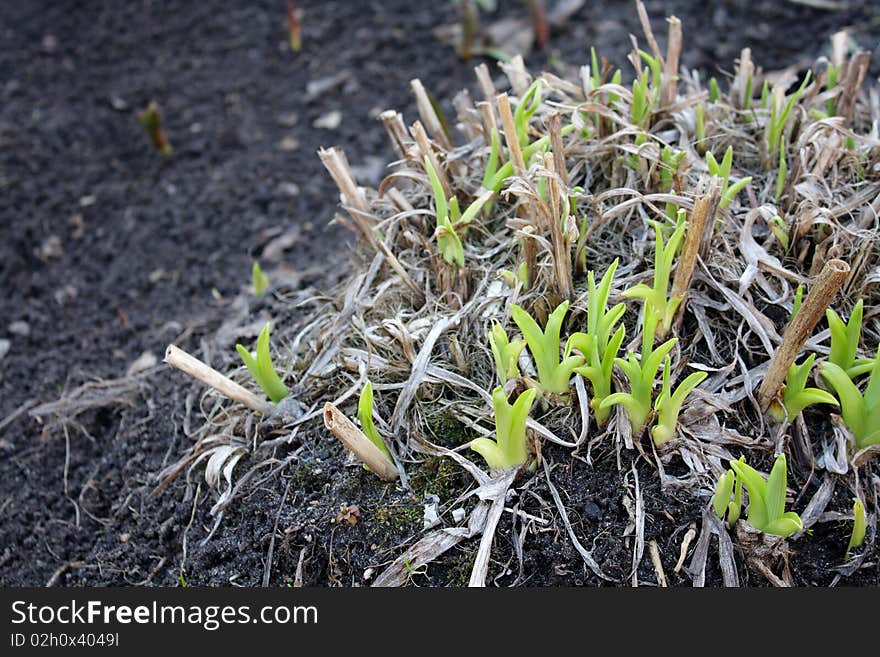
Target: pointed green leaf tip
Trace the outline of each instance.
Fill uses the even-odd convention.
[[[854,518],[854,522],[851,537],[847,548],[846,559],[849,559],[852,550],[862,545],[864,541],[866,533],[866,515],[864,505],[859,498],[854,498],[853,512]]]
[[[368,380],[360,394],[358,406],[358,418],[364,433],[374,445],[387,456],[389,460],[392,460],[390,452],[375,426],[372,416],[374,400],[372,382]]]
[[[507,469],[524,465],[528,459],[528,447],[526,437],[526,422],[537,394],[536,390],[531,388],[521,393],[513,405],[509,403],[501,385],[493,390],[492,395],[496,427],[496,439],[478,438],[469,443],[470,448],[482,455],[491,469]]]
[[[270,323],[267,323],[258,338],[256,359],[242,344],[236,344],[236,349],[255,381],[270,399],[277,404],[288,395],[288,390],[279,377],[274,368],[269,350],[270,332]]]
[[[252,269],[252,282],[253,292],[256,297],[261,297],[265,292],[269,285],[269,279],[262,271],[258,261],[254,261]]]

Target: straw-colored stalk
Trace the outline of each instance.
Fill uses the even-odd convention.
[[[508,93],[500,93],[496,98],[496,103],[501,121],[503,130],[514,169],[517,176],[524,177],[525,173],[525,164],[522,152],[516,132],[515,124],[511,108]]]
[[[571,254],[571,243],[568,238],[568,203],[564,191],[560,188],[559,179],[556,175],[554,153],[546,153],[544,157],[544,164],[549,173],[547,180],[547,195],[550,201],[550,206],[547,210],[545,219],[549,225],[550,231],[554,274],[556,291],[563,300],[571,300],[573,290]]]
[[[855,110],[856,102],[869,66],[871,57],[870,52],[863,51],[853,55],[846,67],[843,79],[840,83],[841,91],[836,108],[838,115],[846,119],[847,124],[852,121]]]
[[[706,243],[711,237],[715,216],[720,200],[721,192],[719,179],[713,177],[709,182],[706,191],[697,197],[687,225],[687,231],[673,281],[671,293],[671,300],[680,300],[676,312],[679,317],[684,308],[702,244]],[[658,338],[663,339],[666,329],[661,324],[658,328]]]
[[[801,352],[804,345],[848,275],[850,268],[846,262],[837,259],[827,261],[798,312],[785,329],[780,345],[776,349],[758,393],[758,401],[763,410],[767,409],[781,388],[790,367]]]
[[[326,402],[323,411],[323,417],[325,426],[334,436],[375,474],[386,481],[395,481],[399,475],[398,471],[393,462],[384,455],[354,423],[331,402]]]
[[[420,161],[424,161],[424,157],[428,157],[435,171],[447,198],[451,197],[451,187],[445,170],[441,165],[431,144],[424,127],[420,121],[415,121],[411,127],[411,131],[420,152]]]
[[[669,19],[667,51],[663,76],[663,84],[661,105],[665,108],[673,105],[677,96],[677,80],[682,44],[682,25],[680,19],[672,15]]]
[[[452,150],[452,144],[434,107],[423,85],[417,77],[410,82],[412,90],[416,99],[419,115],[421,120],[434,140],[438,142],[445,150]]]
[[[248,408],[264,415],[269,415],[272,411],[272,405],[195,357],[174,345],[169,345],[166,351],[164,361],[173,367],[189,375],[216,390],[226,397],[242,404]]]
[[[407,131],[401,114],[394,110],[386,110],[380,114],[378,118],[385,128],[389,136],[391,142],[398,157],[402,159],[407,157],[407,143],[413,141]]]

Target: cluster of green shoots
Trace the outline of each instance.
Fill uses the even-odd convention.
[[[513,404],[510,404],[502,386],[498,386],[492,391],[492,395],[496,432],[496,439],[481,437],[470,442],[469,447],[479,453],[492,469],[503,470],[522,466],[528,461],[529,455],[526,427],[526,423],[538,390],[530,388],[521,393]]]
[[[430,180],[434,196],[436,220],[436,234],[438,245],[438,249],[446,262],[451,265],[464,267],[464,248],[459,234],[466,234],[468,227],[488,199],[484,195],[471,203],[462,214],[456,195],[447,199],[441,182],[427,155],[424,161],[426,171]]]
[[[753,177],[745,177],[730,185],[730,177],[732,166],[733,150],[733,146],[728,146],[720,164],[717,161],[712,152],[706,151],[706,163],[710,174],[721,179],[722,183],[721,197],[719,206],[726,209],[739,192],[743,190],[751,181]]]
[[[269,348],[270,338],[270,323],[267,323],[259,335],[257,342],[256,356],[252,355],[250,351],[241,344],[236,344],[236,349],[247,368],[256,382],[273,403],[278,403],[288,395],[288,390],[277,373],[272,362]]]
[[[732,528],[740,517],[743,498],[742,491],[744,486],[748,494],[748,511],[747,522],[756,530],[776,536],[786,537],[803,530],[803,524],[798,514],[785,511],[787,484],[787,462],[784,454],[780,454],[775,461],[769,477],[765,479],[758,471],[745,463],[744,456],[737,461],[730,461],[730,469],[718,480],[712,502],[714,511],[722,521],[725,517]]]

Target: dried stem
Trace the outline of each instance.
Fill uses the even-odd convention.
[[[325,402],[323,416],[325,426],[331,433],[375,474],[386,481],[395,481],[399,475],[397,468],[369,439],[356,425],[331,402]]]
[[[861,90],[864,79],[870,63],[871,56],[869,52],[859,52],[852,57],[846,67],[845,76],[841,83],[842,89],[837,107],[837,113],[845,118],[848,124],[852,121],[855,110],[856,101]]]
[[[422,161],[424,157],[428,157],[440,181],[445,193],[448,199],[452,194],[452,189],[444,168],[440,164],[435,152],[431,145],[424,127],[420,121],[415,121],[411,128],[411,131],[420,151],[421,156],[420,161]]]
[[[419,115],[422,121],[433,138],[446,150],[451,150],[453,146],[433,105],[425,89],[420,80],[418,78],[411,80],[411,87],[416,99]]]
[[[251,409],[264,415],[272,413],[272,405],[190,354],[174,345],[168,345],[164,360],[168,364],[213,388],[225,396]]]
[[[785,329],[781,342],[775,351],[769,367],[758,392],[758,400],[762,409],[766,410],[778,392],[790,368],[817,324],[849,273],[851,267],[845,262],[837,258],[827,261],[798,312]]]
[[[513,115],[510,106],[509,98],[507,93],[503,93],[496,96],[496,101],[510,155],[516,174],[521,177],[525,175],[525,164],[521,148],[517,137]]]
[[[668,107],[675,102],[677,95],[677,80],[682,44],[682,29],[681,20],[672,15],[669,19],[667,51],[663,76],[662,107]]]
[[[394,110],[386,110],[379,115],[379,119],[385,128],[393,145],[395,152],[399,158],[407,158],[407,144],[411,139],[407,131],[401,114]]]

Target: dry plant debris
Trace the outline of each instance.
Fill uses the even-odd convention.
[[[662,53],[640,1],[637,5],[647,43],[641,50],[633,37],[632,73],[621,72],[595,53],[578,77],[530,74],[520,58],[503,65],[510,89],[497,91],[484,64],[476,69],[483,99],[473,103],[466,91],[451,103],[456,116],[445,116],[419,81],[413,81],[420,117],[409,127],[397,111],[380,115],[398,158],[376,189],[360,186],[340,149],[318,154],[340,189],[340,221],[358,237],[348,282],[328,296],[279,284],[259,302],[264,315],[254,319],[244,305],[220,331],[226,338],[250,337],[270,318],[275,329],[275,361],[290,394],[276,406],[259,414],[209,391],[202,397],[206,420],[187,455],[164,473],[163,481],[208,459],[213,479],[226,488],[214,509],[220,515],[249,481],[265,481],[298,457],[289,447],[303,429],[320,427],[321,420],[368,464],[372,473],[403,487],[426,454],[452,459],[477,485],[446,501],[451,509],[473,499],[466,524],[431,531],[404,551],[373,584],[398,584],[458,543],[482,535],[470,584],[487,583],[494,531],[515,491],[530,487],[541,461],[551,499],[541,502],[562,537],[567,536],[584,558],[584,567],[607,579],[587,549],[591,536],[577,536],[548,456],[568,452],[590,465],[594,446],[605,445],[602,458],[615,458],[624,482],[620,495],[631,516],[632,584],[645,552],[645,506],[635,461],[647,458],[665,490],[686,494],[704,527],[683,523],[681,554],[666,554],[700,586],[705,582],[712,535],[717,537],[724,584],[739,584],[735,557],[776,585],[789,584],[787,541],[810,541],[798,526],[769,535],[737,520],[739,499],[752,508],[742,518],[760,519],[756,469],[745,494],[737,487],[736,531],[729,532],[711,511],[711,498],[718,478],[734,487],[726,465],[786,463],[801,493],[813,482],[820,487],[803,514],[804,528],[822,521],[835,484],[865,502],[863,513],[875,518],[880,478],[872,407],[879,328],[880,94],[863,86],[868,54],[835,47],[831,62],[818,62],[811,72],[765,75],[745,48],[728,80],[704,82],[695,72],[679,69],[682,23],[670,18],[667,50]],[[820,390],[845,395],[841,417],[833,406],[793,404],[784,387],[796,360],[809,356],[810,368],[795,371],[799,387],[811,376]],[[528,390],[526,444],[507,428],[496,436],[492,408],[506,407]],[[772,509],[806,506],[776,474]],[[368,384],[382,402],[357,429],[357,398]],[[661,586],[667,582],[656,542],[648,542],[651,564]],[[464,448],[473,443],[493,464],[512,468],[490,473]],[[856,313],[861,330],[853,337],[842,318]],[[229,354],[214,354],[216,367],[235,368]],[[875,551],[873,530],[855,558]],[[253,388],[240,366],[230,376]],[[463,441],[439,418],[454,418]],[[796,289],[808,292],[794,309]],[[764,413],[783,404],[791,413]],[[723,516],[731,490],[718,504]]]

